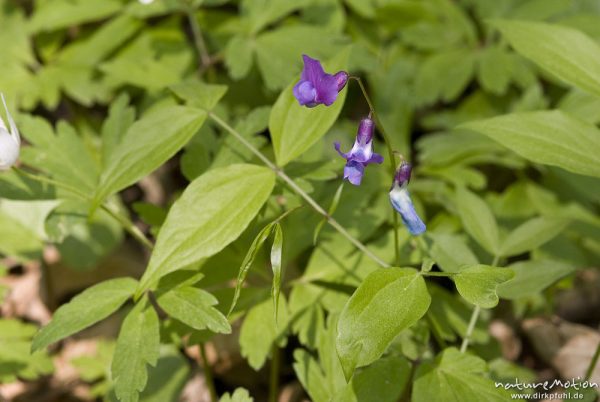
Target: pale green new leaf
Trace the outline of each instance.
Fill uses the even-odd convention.
[[[342,90],[334,104],[328,107],[321,105],[314,108],[301,107],[293,94],[293,88],[297,79],[281,92],[272,110],[269,122],[269,128],[278,165],[283,166],[299,156],[326,134],[336,120],[344,104],[347,89]],[[348,50],[337,55],[331,62],[324,65],[325,72],[333,73],[346,68],[348,56]]]
[[[510,395],[501,388],[495,387],[494,382],[484,375],[487,369],[485,361],[475,356],[465,353],[460,353],[456,348],[448,348],[438,355],[434,361],[422,363],[415,373],[413,389],[412,402],[504,402],[510,399]]]
[[[463,187],[459,187],[456,192],[456,205],[460,217],[466,230],[472,237],[476,241],[489,252],[494,255],[498,254],[499,246],[499,235],[496,221],[488,205],[480,198],[475,194]]]
[[[430,303],[430,297],[423,278],[416,270],[409,268],[390,268],[378,270],[368,275],[346,304],[338,320],[336,345],[339,357],[347,380],[351,378],[355,368],[367,365],[378,359],[397,335],[403,330],[413,325],[426,313]]]
[[[38,350],[82,330],[107,317],[114,312],[134,294],[137,283],[133,278],[119,278],[105,281],[91,287],[75,297],[68,303],[60,307],[55,313],[51,322],[37,333],[33,339],[32,346],[32,351]]]
[[[113,359],[111,369],[115,393],[120,402],[137,402],[139,398],[139,392],[143,391],[147,383],[148,375],[146,365],[156,366],[159,355],[160,337],[158,316],[151,305],[146,307],[147,302],[143,301],[136,305],[132,311],[128,314],[123,323],[119,334]]]
[[[212,170],[194,180],[187,188],[171,208],[158,236],[155,247],[146,270],[138,288],[138,294],[152,286],[164,275],[198,262],[203,258],[216,254],[239,236],[258,212],[269,196],[275,184],[275,174],[267,168],[246,164],[238,164]]]
[[[521,54],[536,63],[562,80],[581,89],[600,95],[600,45],[583,33],[575,29],[563,26],[531,21],[501,21],[494,21],[492,25],[499,29],[512,46]]]
[[[188,81],[171,86],[170,88],[178,97],[186,102],[189,106],[196,107],[209,111],[212,110],[227,91],[227,86],[221,85],[209,85],[197,80],[188,80]]]
[[[537,294],[561,278],[575,271],[576,266],[562,262],[549,260],[541,260],[539,261],[525,261],[516,263],[509,266],[510,269],[514,271],[515,275],[512,279],[499,285],[496,291],[500,297],[506,299],[517,299]]]
[[[238,274],[237,281],[231,305],[228,314],[229,316],[233,311],[241,294],[241,290],[247,276],[248,272],[252,265],[258,253],[271,233],[273,227],[272,223],[266,226],[258,233],[250,247],[239,269]]]
[[[524,252],[532,250],[540,246],[549,241],[562,232],[570,222],[568,220],[552,218],[542,216],[527,221],[512,231],[503,241],[500,248],[499,255],[504,256],[508,256],[520,254]]]
[[[217,299],[211,294],[201,289],[189,286],[187,287],[178,287],[159,296],[157,300],[161,308],[172,317],[180,321],[197,330],[209,329],[211,331],[218,333],[231,333],[231,327],[226,317],[220,311],[212,306],[218,304]]]
[[[571,172],[591,176],[600,177],[600,161],[597,157],[600,153],[600,130],[592,124],[587,123],[559,110],[543,111],[516,113],[468,123],[460,127],[486,135],[525,158],[533,162],[560,167]]]
[[[480,264],[463,268],[460,272],[453,276],[454,281],[458,291],[463,298],[471,303],[484,308],[490,308],[495,307],[498,303],[497,287],[502,283],[506,282],[514,276],[514,272],[507,268],[500,268]]]
[[[131,126],[120,142],[117,148],[112,153],[102,174],[95,195],[95,202],[99,205],[106,197],[131,185],[163,164],[185,145],[203,124],[206,118],[206,113],[197,109],[180,106],[170,106],[153,110]]]
[[[273,278],[271,292],[274,306],[275,322],[277,322],[281,284],[282,270],[282,258],[283,236],[283,232],[280,224],[276,223],[274,227],[274,238],[270,255],[273,274]]]

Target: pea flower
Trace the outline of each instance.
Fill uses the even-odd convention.
[[[340,149],[340,142],[334,142],[335,148],[339,154],[347,160],[344,170],[344,179],[348,179],[349,182],[354,185],[360,185],[365,168],[368,164],[373,163],[381,164],[383,161],[383,157],[373,151],[373,139],[375,124],[371,118],[367,117],[360,122],[354,145],[352,149],[347,153],[343,153]]]
[[[397,171],[394,177],[394,181],[391,189],[389,193],[390,200],[395,210],[399,213],[404,224],[412,235],[419,235],[426,231],[426,226],[417,214],[407,188],[408,182],[410,181],[411,171],[412,170],[411,165],[403,161]]]
[[[318,60],[313,59],[306,55],[303,55],[304,67],[302,72],[300,81],[294,86],[293,91],[295,97],[301,106],[305,106],[311,108],[321,104],[328,106],[334,103],[338,94],[346,85],[348,78],[348,73],[343,70],[333,75],[325,73],[321,64]]]
[[[20,151],[20,137],[19,132],[10,114],[3,94],[0,93],[6,112],[8,123],[9,123],[10,131],[1,117],[0,118],[0,171],[10,169],[18,159]]]

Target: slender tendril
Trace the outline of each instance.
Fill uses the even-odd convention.
[[[353,244],[358,249],[381,266],[387,268],[391,266],[375,255],[362,243],[354,237],[332,217],[311,197],[303,190],[284,172],[266,157],[266,156],[250,143],[239,133],[219,117],[212,112],[208,112],[208,116],[219,125],[231,134],[247,148],[270,169],[297,194],[305,200],[313,209],[324,217],[330,225]]]
[[[117,220],[122,227],[141,244],[149,249],[153,248],[152,242],[126,217],[115,211],[105,203],[103,203],[100,208],[103,210],[116,220]],[[13,166],[13,170],[18,174],[36,181],[54,186],[69,192],[85,200],[90,201],[93,199],[78,189],[65,183],[43,176],[28,172],[20,168]]]
[[[368,94],[364,85],[360,77],[352,76],[348,78],[356,80],[369,107],[369,115],[373,117],[377,126],[383,137],[388,152],[389,166],[392,177],[394,177],[396,169],[395,154],[389,137],[385,130],[383,125],[376,112],[372,101]],[[399,228],[399,220],[396,212],[392,207],[393,225],[394,227],[395,261],[396,266],[400,264]]]
[[[461,345],[460,352],[463,353],[466,351],[471,339],[475,326],[480,314],[481,310],[480,306],[476,306],[472,313],[468,326],[467,331]],[[495,256],[491,265],[495,267],[499,261],[499,256]]]

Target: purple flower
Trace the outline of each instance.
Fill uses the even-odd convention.
[[[334,103],[339,92],[343,89],[347,82],[348,76],[347,72],[341,71],[333,75],[325,73],[319,61],[311,58],[307,55],[303,55],[304,65],[300,81],[294,86],[293,91],[294,95],[301,106],[314,107],[320,104],[328,106]]]
[[[412,235],[419,235],[426,231],[426,226],[415,211],[414,206],[407,188],[408,182],[410,181],[411,171],[411,165],[405,162],[402,162],[395,175],[393,184],[389,194],[390,200],[394,208],[400,215],[404,224]]]
[[[375,123],[368,117],[361,121],[358,130],[353,148],[347,153],[341,152],[339,142],[334,143],[335,148],[339,154],[348,161],[344,169],[344,179],[348,179],[351,184],[360,185],[365,168],[368,164],[373,163],[381,164],[384,161],[382,156],[373,152],[373,139]]]

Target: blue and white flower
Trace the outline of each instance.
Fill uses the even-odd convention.
[[[397,171],[394,177],[394,181],[391,189],[389,193],[390,200],[394,208],[400,215],[404,224],[412,235],[420,235],[426,231],[426,226],[416,212],[407,187],[410,180],[411,172],[411,165],[403,161]]]
[[[364,172],[366,166],[372,163],[381,164],[384,160],[382,156],[373,151],[373,140],[375,124],[371,118],[367,117],[360,122],[354,145],[348,153],[342,153],[339,142],[334,143],[335,148],[339,154],[347,160],[344,170],[344,178],[354,185],[360,185]]]

